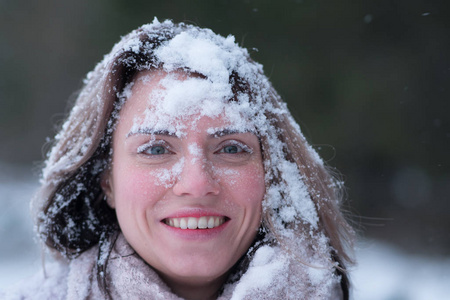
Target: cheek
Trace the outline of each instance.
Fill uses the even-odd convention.
[[[263,197],[264,197],[265,189],[264,173],[262,167],[255,165],[250,165],[241,168],[233,169],[232,168],[223,170],[220,172],[219,179],[221,184],[227,187],[228,191],[234,195],[234,199],[238,200],[242,204],[257,207],[261,205]]]
[[[158,175],[147,170],[132,168],[118,168],[116,174],[118,175],[114,177],[115,196],[114,196],[117,208],[144,206],[151,204],[159,199],[160,194],[164,192],[165,189],[163,185],[158,184]]]

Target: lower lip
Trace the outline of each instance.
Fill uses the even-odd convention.
[[[211,239],[215,237],[225,230],[228,225],[230,220],[224,221],[224,223],[217,227],[209,229],[183,229],[170,226],[161,221],[162,226],[173,234],[180,238],[191,240],[206,240]]]

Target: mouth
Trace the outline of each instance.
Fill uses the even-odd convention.
[[[224,216],[204,216],[200,217],[191,217],[171,218],[167,218],[161,221],[167,225],[174,228],[184,229],[199,230],[212,229],[220,226],[226,222],[228,218]]]

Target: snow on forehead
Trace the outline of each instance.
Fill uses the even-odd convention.
[[[247,52],[235,43],[234,37],[230,36],[226,38],[213,34],[210,30],[190,30],[179,34],[156,49],[154,54],[162,64],[162,68],[168,74],[159,81],[160,88],[155,88],[148,97],[148,109],[144,120],[140,120],[134,123],[147,123],[146,125],[160,126],[174,125],[174,120],[195,115],[213,117],[222,116],[237,129],[248,129],[250,117],[257,111],[255,107],[251,107],[248,95],[242,94],[233,95],[232,86],[230,82],[230,75],[233,70],[237,70],[240,75],[247,77],[245,70],[242,66],[247,62]],[[180,79],[180,69],[199,74]],[[238,101],[229,101],[236,96]],[[158,119],[157,124],[151,124],[155,122],[155,115]],[[181,124],[176,128],[181,129]]]
[[[193,31],[181,32],[167,43],[155,51],[155,55],[160,61],[164,63],[164,68],[169,71],[175,70],[178,68],[187,68],[193,71],[200,73],[205,76],[214,83],[220,83],[224,84],[229,82],[230,71],[245,60],[245,50],[237,46],[233,35],[226,38],[213,34],[210,30],[200,31]]]
[[[156,106],[159,112],[174,117],[179,117],[199,113],[202,115],[213,117],[218,116],[223,110],[226,99],[232,97],[231,89],[228,84],[212,83],[211,81],[194,77],[189,77],[181,81],[176,74],[169,74],[160,81],[161,89],[155,89],[149,96],[149,104]]]
[[[135,119],[131,132],[139,131],[143,127],[148,127],[157,130],[167,130],[178,135],[182,135],[187,125],[183,120],[196,116],[194,122],[204,116],[212,118],[222,117],[228,129],[245,130],[251,130],[252,126],[249,120],[249,115],[250,111],[247,98],[247,103],[230,102],[228,99],[232,97],[231,87],[228,85],[213,83],[209,80],[196,77],[181,78],[182,74],[178,72],[175,73],[164,74],[162,78],[158,81],[155,75],[160,73],[151,73],[136,79],[143,84],[157,83],[153,89],[143,98],[147,100],[146,109],[143,116],[139,116]],[[191,126],[196,124],[188,124]]]

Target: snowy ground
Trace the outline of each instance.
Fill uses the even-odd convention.
[[[368,240],[359,244],[357,252],[358,265],[351,275],[354,288],[353,299],[360,300],[417,300],[450,299],[450,257],[444,258],[432,258],[424,256],[410,256],[391,246],[376,241]],[[29,175],[30,171],[26,169],[18,169],[0,163],[0,204],[2,208],[0,212],[0,271],[0,290],[37,272],[41,264],[41,259],[38,247],[33,240],[32,227],[28,207],[29,200],[38,185],[37,179]]]
[[[359,300],[431,300],[450,299],[450,257],[444,258],[431,258],[424,256],[416,256],[408,255],[396,248],[392,246],[373,241],[367,241],[360,244],[357,254],[358,265],[352,274],[352,281],[354,285],[354,299]]]

